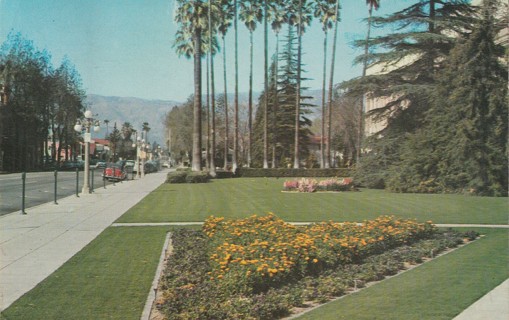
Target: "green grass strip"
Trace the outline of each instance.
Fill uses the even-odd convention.
[[[300,320],[312,319],[331,320],[346,319],[353,320],[370,319],[415,320],[430,319],[452,319],[477,300],[509,277],[508,251],[509,231],[500,229],[494,230],[481,229],[480,231],[487,236],[477,241],[412,270],[363,290],[318,308],[298,318]]]
[[[507,198],[497,198],[454,195],[399,194],[378,190],[363,189],[359,192],[321,193],[282,193],[285,179],[269,178],[237,178],[215,180],[202,184],[163,184],[120,218],[117,222],[169,222],[188,221],[201,222],[211,215],[233,218],[243,218],[254,214],[263,215],[271,211],[286,221],[361,221],[365,219],[373,219],[381,215],[393,215],[403,218],[414,218],[420,221],[431,220],[435,223],[507,224],[507,213],[508,207]]]
[[[61,267],[32,290],[19,299],[1,314],[2,319],[131,319],[139,319],[146,301],[157,266],[168,227],[137,227],[135,228],[108,228],[100,235]]]

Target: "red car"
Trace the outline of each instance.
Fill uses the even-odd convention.
[[[125,171],[124,167],[118,164],[107,164],[103,172],[103,178],[109,181],[121,181],[126,179],[127,175],[126,171]]]

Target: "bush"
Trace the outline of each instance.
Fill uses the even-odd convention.
[[[166,181],[166,183],[204,183],[208,182],[210,178],[207,172],[201,172],[179,171],[175,171],[177,172],[172,172],[168,173]]]
[[[348,177],[352,175],[351,169],[345,168],[317,169],[304,169],[282,168],[272,168],[268,169],[258,168],[238,168],[236,174],[237,176],[242,177]]]
[[[178,171],[176,172],[171,172],[167,174],[166,183],[185,183],[186,181],[187,172]]]
[[[206,183],[208,182],[210,177],[209,176],[207,172],[189,172],[185,178],[186,182],[189,183]]]
[[[216,174],[215,178],[218,179],[233,178],[235,177],[234,173],[230,171],[226,171],[219,170],[215,172],[217,173]]]

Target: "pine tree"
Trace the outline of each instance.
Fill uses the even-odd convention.
[[[481,15],[471,35],[457,44],[452,51],[443,71],[438,74],[438,80],[432,106],[427,115],[424,127],[410,137],[409,142],[405,144],[402,163],[398,167],[399,174],[395,175],[390,187],[399,191],[426,192],[468,192],[483,195],[507,195],[507,186],[508,167],[506,138],[508,132],[507,67],[501,64],[505,49],[494,42],[497,32],[494,14],[497,1],[484,1]]]
[[[374,97],[384,97],[389,98],[386,104],[368,114],[376,119],[385,119],[388,125],[375,136],[366,141],[366,149],[395,153],[382,156],[393,161],[386,166],[379,161],[380,155],[368,155],[357,168],[357,177],[368,182],[373,174],[375,179],[385,179],[390,175],[389,166],[401,160],[401,148],[408,136],[423,126],[424,115],[431,104],[430,98],[434,90],[435,78],[438,71],[442,69],[455,42],[471,32],[474,10],[466,1],[425,0],[417,2],[407,8],[386,17],[372,17],[372,22],[375,27],[391,28],[397,32],[367,39],[370,49],[368,53],[358,56],[355,62],[360,63],[368,62],[372,70],[379,69],[381,72],[354,79],[343,84],[343,88],[353,97],[360,97],[367,93]],[[367,40],[361,40],[356,43],[358,47],[364,47]]]

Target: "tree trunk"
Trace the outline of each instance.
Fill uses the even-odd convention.
[[[267,7],[267,0],[263,0],[264,20],[264,89],[265,93],[264,108],[264,125],[263,140],[264,138],[263,147],[263,168],[268,168],[268,101],[269,97],[268,80],[268,28],[267,21],[268,17],[267,16],[268,12]]]
[[[278,73],[279,46],[279,33],[276,33],[276,50],[275,52],[276,56],[274,68],[275,69],[274,74],[274,81],[275,85],[274,92],[274,100],[273,113],[272,126],[273,130],[272,145],[272,168],[277,168],[277,154],[276,156],[277,150],[277,113],[279,105],[278,102]]]
[[[295,128],[294,151],[294,168],[300,168],[299,147],[300,120],[300,109],[301,71],[301,65],[302,43],[302,0],[299,0],[299,17],[298,32],[297,71],[296,95],[295,108]]]
[[[331,61],[330,77],[329,82],[328,101],[327,112],[328,116],[327,123],[327,138],[326,150],[325,167],[328,168],[330,167],[330,159],[331,151],[330,147],[331,139],[331,115],[332,105],[333,89],[335,58],[337,42],[338,23],[339,5],[339,0],[337,0],[336,4],[335,13],[336,11],[335,17],[336,17],[334,29],[333,46]]]
[[[193,124],[193,148],[192,171],[201,171],[201,164],[202,156],[201,149],[202,145],[201,140],[201,113],[202,109],[201,94],[202,90],[201,79],[201,30],[197,27],[193,33],[194,47],[194,93]]]
[[[325,127],[326,113],[325,115],[326,107],[326,74],[327,52],[327,28],[324,28],[324,36],[323,49],[324,53],[323,68],[322,91],[322,111],[321,128],[320,151],[321,154],[320,165],[321,168],[325,168],[325,152],[324,148],[325,144]]]
[[[247,167],[251,167],[251,154],[252,134],[252,118],[253,106],[252,108],[253,100],[252,88],[253,82],[253,33],[254,32],[250,31],[250,67],[249,82],[248,105],[248,132],[247,155]]]
[[[229,143],[229,124],[228,109],[227,86],[227,80],[226,57],[226,47],[225,38],[223,34],[222,38],[223,42],[223,67],[224,89],[224,97],[225,119],[225,130],[224,153],[224,170],[228,170],[228,165]]]
[[[235,76],[234,109],[234,126],[233,147],[232,166],[232,170],[235,174],[238,164],[238,129],[239,114],[238,97],[238,29],[237,4],[237,0],[234,0],[234,53],[235,57],[234,58]]]
[[[366,108],[366,101],[367,97],[365,94],[362,98],[360,111],[359,112],[359,122],[357,148],[356,156],[357,160],[357,165],[359,165],[361,160],[362,144],[363,137],[364,133],[364,115]],[[369,49],[369,41],[371,29],[372,11],[373,7],[371,4],[369,8],[368,22],[368,26],[365,45],[364,50],[364,56],[362,76],[364,78],[367,72],[368,59],[367,57]]]
[[[209,33],[211,33],[209,36],[210,63],[210,71],[211,93],[210,97],[211,101],[211,127],[209,131],[210,146],[209,163],[209,174],[214,177],[216,176],[215,165],[215,160],[214,162],[215,154],[215,95],[214,72],[214,61],[212,43],[212,25],[211,12],[212,0],[209,0],[209,15],[208,19],[209,27]]]

